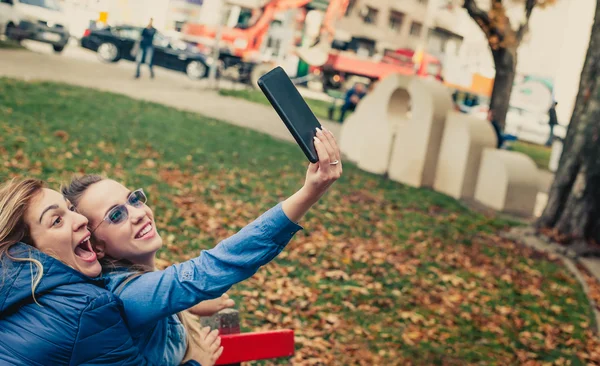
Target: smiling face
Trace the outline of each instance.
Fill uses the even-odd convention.
[[[64,199],[61,194],[51,189],[43,188],[31,201],[24,215],[24,222],[29,228],[30,235],[36,248],[45,253],[54,257],[78,271],[90,277],[96,277],[101,273],[101,267],[91,247],[90,234],[87,228],[88,220],[83,216],[73,211],[70,203]]]
[[[93,241],[97,251],[102,251],[108,256],[117,260],[127,260],[135,264],[153,266],[155,253],[162,245],[162,240],[157,231],[152,211],[145,203],[135,207],[126,203],[132,191],[115,181],[107,179],[92,184],[81,196],[77,209],[90,220],[89,225],[93,230]],[[112,209],[125,203],[128,215],[121,223],[110,223],[104,220]]]

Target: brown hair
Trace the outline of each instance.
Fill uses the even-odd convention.
[[[6,257],[14,261],[26,261],[36,266],[38,273],[34,276],[32,266],[32,297],[37,304],[35,297],[35,290],[41,280],[43,273],[43,264],[38,260],[30,257],[26,258],[19,258],[11,256],[9,252],[11,247],[20,242],[34,246],[28,226],[24,220],[25,213],[32,199],[39,194],[44,186],[42,181],[35,179],[29,179],[17,180],[13,179],[0,186],[0,260]],[[2,273],[3,281],[7,273]]]
[[[106,179],[99,175],[89,174],[78,177],[72,179],[68,186],[61,185],[61,192],[65,198],[69,200],[77,208],[81,199],[84,194],[91,185]],[[136,265],[126,260],[118,260],[114,259],[109,256],[105,256],[99,260],[104,272],[109,272],[121,268],[132,269],[137,272],[151,271],[151,268],[146,268],[146,266]]]
[[[72,179],[69,185],[60,187],[62,194],[77,208],[83,195],[90,186],[107,178],[98,175],[88,174],[80,177],[76,177]],[[121,290],[130,282],[142,274],[155,270],[146,266],[135,264],[127,260],[118,260],[106,255],[99,261],[104,272],[109,272],[121,268],[125,268],[133,274],[119,286]],[[193,315],[187,311],[182,311],[177,314],[186,331],[186,352],[184,357],[184,361],[190,359],[191,351],[190,345],[193,344],[197,347],[201,347],[197,340],[201,334],[199,322],[195,320]],[[116,291],[121,292],[118,288]]]
[[[61,186],[61,192],[66,199],[67,199],[76,207],[79,205],[81,198],[85,192],[91,185],[101,181],[105,179],[105,178],[99,175],[95,175],[89,174],[77,178],[73,178],[68,186]]]

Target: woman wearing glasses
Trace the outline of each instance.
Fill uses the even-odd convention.
[[[198,332],[184,314],[175,315],[203,301],[217,298],[226,292],[232,285],[250,277],[261,267],[277,256],[301,227],[296,224],[340,176],[342,172],[339,150],[332,134],[327,130],[318,131],[315,140],[315,146],[320,159],[319,163],[309,165],[304,186],[297,192],[262,215],[235,235],[225,240],[210,250],[202,251],[198,257],[183,263],[173,265],[162,271],[154,271],[156,253],[162,245],[162,239],[156,229],[153,212],[146,204],[146,197],[142,189],[132,191],[115,181],[92,175],[73,180],[70,185],[61,191],[76,206],[78,211],[89,219],[89,226],[93,230],[92,243],[103,267],[104,275],[109,278],[107,287],[123,300],[128,325],[137,346],[149,360],[163,364],[178,364],[187,359],[187,352],[194,347],[194,335]]]
[[[74,211],[70,203],[58,192],[45,188],[43,182],[31,178],[20,181],[11,181],[0,186],[0,365],[159,365],[144,358],[136,347],[122,316],[123,310],[120,302],[114,294],[101,287],[101,281],[92,279],[101,273],[101,267],[90,244],[86,218]],[[214,348],[215,339],[202,334],[211,340],[202,342],[205,348]],[[203,352],[198,352],[192,357],[206,365],[205,358],[196,357]],[[199,365],[190,361],[187,365]]]

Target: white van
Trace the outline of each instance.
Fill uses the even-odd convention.
[[[70,35],[65,17],[59,5],[57,0],[0,0],[0,34],[4,34],[9,38],[19,41],[25,39],[29,39],[51,44],[55,52],[62,52],[69,39]]]

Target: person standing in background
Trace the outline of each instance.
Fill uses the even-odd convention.
[[[499,125],[494,116],[493,110],[490,109],[488,112],[488,120],[492,125],[497,137],[497,147],[499,150],[502,146],[504,142],[504,138],[501,130]]]
[[[153,65],[153,57],[154,51],[153,40],[157,30],[153,26],[153,18],[151,18],[147,26],[142,30],[140,39],[139,44],[139,49],[137,53],[136,60],[137,65],[135,77],[136,79],[140,77],[140,72],[141,64],[147,62],[149,66],[150,74],[151,78],[154,78]]]
[[[548,112],[548,114],[549,118],[548,123],[550,127],[550,134],[548,139],[546,143],[546,146],[551,146],[553,141],[554,135],[553,131],[555,126],[558,125],[557,115],[556,110],[557,102],[555,101],[554,100]]]
[[[349,90],[346,94],[344,99],[344,103],[341,108],[339,120],[340,123],[343,123],[347,111],[355,111],[356,107],[359,102],[366,94],[366,88],[364,84],[360,83],[356,83],[353,88]]]

